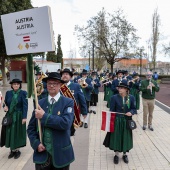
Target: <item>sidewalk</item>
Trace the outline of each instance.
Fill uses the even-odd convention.
[[[120,154],[120,161],[118,165],[114,165],[113,160],[114,152],[103,146],[103,141],[105,137],[106,132],[100,130],[101,124],[101,110],[108,110],[106,107],[106,102],[102,101],[104,97],[102,91],[99,95],[99,101],[96,115],[92,114],[90,116],[89,128],[87,129],[81,128],[77,129],[74,144],[75,157],[75,161],[71,165],[71,170],[114,170],[112,169],[119,170],[170,170],[170,122],[170,115],[158,106],[155,106],[153,124],[154,130],[153,132],[149,130],[143,131],[141,127],[142,127],[142,110],[139,111],[139,114],[134,116],[134,120],[136,120],[137,124],[137,129],[133,130],[134,145],[133,149],[128,153],[129,160],[129,164],[124,163],[121,158],[123,154]],[[33,152],[28,140],[27,146],[21,149],[22,154],[20,158],[16,160],[7,158],[9,153],[9,149],[5,148],[0,148],[0,170],[34,170],[34,165],[32,162],[32,154]],[[31,99],[29,99],[29,107],[28,120],[30,119],[31,113],[33,108]],[[0,112],[0,122],[4,114],[2,110]],[[23,89],[27,86],[24,84]],[[3,88],[3,92],[7,89]],[[3,87],[0,87],[1,92]]]

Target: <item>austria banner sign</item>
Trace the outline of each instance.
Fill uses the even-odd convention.
[[[109,132],[114,132],[114,125],[116,114],[114,112],[106,111],[102,111],[102,121],[101,130]]]
[[[26,54],[31,53],[35,53],[51,51],[55,51],[55,47],[53,31],[52,19],[51,14],[51,10],[49,6],[43,6],[45,7],[34,8],[18,12],[17,12],[1,15],[1,18],[6,47],[7,55]]]

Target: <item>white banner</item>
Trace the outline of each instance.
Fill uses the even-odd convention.
[[[34,53],[51,51],[55,51],[54,39],[53,32],[52,24],[51,13],[50,7],[46,6],[45,7],[35,8],[18,12],[2,15],[1,16],[2,23],[5,42],[7,55],[14,55],[19,54]]]

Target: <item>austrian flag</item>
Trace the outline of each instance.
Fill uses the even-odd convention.
[[[23,39],[24,42],[26,42],[30,41],[30,36],[24,36]]]
[[[101,130],[109,132],[114,132],[114,126],[115,118],[116,116],[114,112],[106,111],[102,111],[102,121]]]

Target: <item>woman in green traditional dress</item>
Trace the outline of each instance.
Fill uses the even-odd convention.
[[[128,85],[124,83],[120,83],[118,86],[118,88],[119,94],[113,95],[111,98],[110,107],[110,111],[113,112],[117,112],[116,114],[116,118],[114,124],[114,132],[108,132],[106,136],[103,145],[104,143],[105,147],[109,147],[110,150],[114,150],[115,154],[113,161],[116,164],[120,163],[119,162],[119,152],[123,152],[123,157],[122,157],[124,162],[127,163],[129,162],[128,157],[126,153],[130,151],[129,150],[133,148],[133,143],[132,130],[128,129],[127,126],[127,120],[132,119],[132,115],[136,114],[136,109],[134,96],[130,95],[129,93],[129,89]]]
[[[22,147],[26,146],[26,120],[27,116],[28,106],[27,92],[23,90],[21,90],[22,86],[22,84],[21,86],[22,81],[18,79],[14,79],[10,82],[12,90],[6,92],[5,99],[4,104],[5,102],[4,110],[8,116],[12,118],[12,124],[7,126],[5,126],[5,136],[2,136],[5,138],[4,143],[5,147],[10,148],[10,153],[8,157],[8,159],[14,157],[14,159],[16,159],[20,157],[21,153],[19,150],[20,147]],[[2,143],[1,146],[2,148]]]

